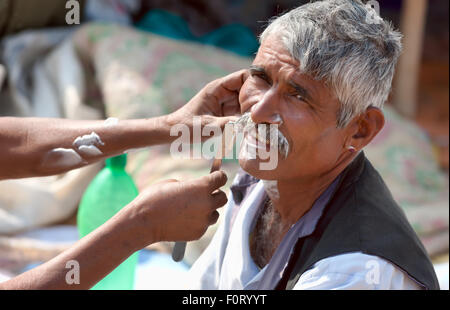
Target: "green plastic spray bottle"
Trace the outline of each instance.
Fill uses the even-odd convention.
[[[89,185],[82,198],[79,207],[77,217],[77,222],[80,238],[85,236],[103,224],[120,210],[134,199],[138,194],[138,190],[130,175],[125,170],[127,155],[123,154],[118,156],[106,159],[106,167],[102,169]],[[92,288],[99,290],[122,290],[133,289],[134,285],[134,279],[138,253],[137,252],[132,255]]]

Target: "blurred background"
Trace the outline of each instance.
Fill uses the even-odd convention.
[[[236,70],[248,67],[258,47],[258,37],[269,19],[308,1],[278,0],[83,0],[76,1],[47,0],[0,0],[0,116],[55,117],[78,119],[104,119],[108,117],[123,119],[155,116],[171,112],[184,104],[208,82]],[[431,256],[443,288],[448,289],[449,139],[449,2],[445,0],[380,0],[380,16],[389,20],[403,33],[404,50],[398,65],[390,98],[384,109],[387,121],[383,130],[366,150],[366,154],[380,172]],[[0,181],[0,281],[25,271],[53,257],[79,239],[76,218],[79,202],[87,186],[102,167],[102,163],[53,177]],[[176,288],[173,278],[181,278],[207,245],[217,226],[216,224],[198,241],[189,243],[184,263],[173,263],[169,257],[173,244],[159,243],[140,251],[134,289],[157,289]],[[158,180],[170,178],[186,179],[206,174],[210,164],[205,160],[171,159],[167,147],[163,146],[129,152],[127,168],[140,190]],[[235,160],[229,160],[223,165],[229,176],[228,187],[238,166]],[[70,1],[79,4],[79,25],[70,6],[65,8]]]

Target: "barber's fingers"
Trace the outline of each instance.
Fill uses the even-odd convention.
[[[225,99],[221,102],[222,106],[222,116],[235,116],[241,114],[241,106],[239,100],[239,93],[242,86],[249,75],[248,70],[244,69],[230,74],[225,77],[221,79],[220,84],[221,89],[223,89],[228,92],[227,96],[223,98]]]
[[[244,69],[239,71],[232,73],[224,77],[218,79],[210,83],[206,89],[206,95],[211,98],[216,98],[217,102],[221,104],[233,102],[238,105],[237,98],[240,90],[243,84],[248,76],[248,70]]]
[[[217,209],[217,208],[221,207],[226,204],[228,200],[226,195],[223,191],[219,190],[216,190],[212,195],[213,204],[213,208]]]
[[[239,92],[243,84],[247,78],[248,78],[249,74],[247,69],[243,69],[236,72],[230,74],[220,79],[220,86],[225,89],[229,91]]]
[[[219,217],[219,215],[218,211],[214,210],[211,214],[209,218],[209,225],[212,225],[216,223]]]
[[[220,170],[218,171],[212,172],[212,173],[208,175],[203,177],[203,182],[204,180],[207,184],[207,188],[209,193],[213,192],[217,189],[226,184],[227,180],[227,178],[226,173]]]
[[[222,103],[222,115],[225,116],[240,115],[241,113],[241,107],[239,101],[239,94],[235,94],[235,96],[231,98],[227,101]]]

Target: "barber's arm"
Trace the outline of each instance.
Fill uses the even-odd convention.
[[[147,119],[128,120],[88,121],[59,119],[0,117],[0,146],[2,150],[0,154],[0,180],[6,179],[53,175],[61,173],[90,164],[105,158],[120,154],[127,150],[159,144],[169,143],[177,137],[170,136],[170,130],[173,125],[183,124],[192,129],[194,116],[201,116],[201,126],[210,125],[222,127],[230,120],[230,116],[239,113],[238,95],[246,74],[246,70],[241,70],[208,84],[182,108],[169,115]]]
[[[227,200],[225,193],[217,189],[224,185],[227,179],[225,174],[221,170],[192,181],[179,182],[172,180],[162,182],[150,187],[103,225],[80,240],[72,247],[49,261],[12,279],[0,284],[0,289],[86,289],[90,288],[136,251],[152,243],[160,241],[194,240],[200,238],[209,226],[217,221],[218,215],[216,209],[224,205]],[[65,267],[69,261],[76,261],[79,265],[80,276],[78,285],[66,280],[67,275],[70,270]]]
[[[219,171],[195,180],[182,182],[171,180],[151,186],[104,224],[80,240],[72,247],[51,260],[10,280],[0,284],[0,289],[87,289],[94,285],[134,252],[152,243],[162,241],[188,241],[200,238],[209,226],[217,221],[218,215],[216,209],[227,203],[226,195],[218,189],[226,183],[226,175]],[[0,179],[27,177],[49,175],[68,171],[120,153],[128,149],[170,142],[175,138],[170,136],[170,127],[176,124],[184,124],[192,129],[192,116],[201,116],[202,126],[209,125],[222,127],[231,119],[225,116],[238,114],[240,110],[238,99],[239,90],[246,77],[246,69],[207,84],[189,103],[177,111],[167,116],[144,120],[119,120],[117,124],[101,121],[80,121],[49,119],[45,120],[34,118],[25,119],[4,117],[0,119],[0,145],[3,150],[0,154]],[[80,284],[67,284],[66,277],[68,270],[65,265],[72,260],[78,262],[80,269]],[[79,156],[82,162],[75,162]]]

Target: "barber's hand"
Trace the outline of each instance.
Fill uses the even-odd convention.
[[[192,129],[193,116],[202,116],[202,127],[208,125],[223,128],[226,123],[236,119],[236,115],[239,115],[241,110],[239,102],[239,92],[248,75],[248,70],[244,69],[233,73],[213,81],[209,83],[191,99],[188,103],[178,110],[167,116],[171,125],[180,124],[186,124]]]
[[[218,171],[205,176],[189,181],[182,182],[174,180],[167,180],[149,187],[136,198],[133,202],[128,205],[127,216],[133,223],[139,227],[136,238],[139,238],[139,246],[144,247],[153,242],[166,241],[187,241],[199,239],[206,231],[209,226],[215,223],[218,219],[219,215],[216,209],[226,204],[227,200],[226,194],[218,189],[226,183],[227,179],[226,174],[222,171]]]

